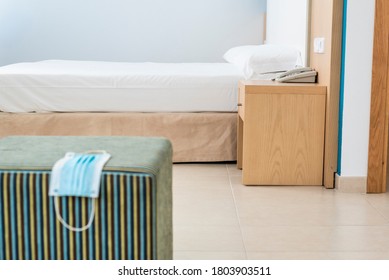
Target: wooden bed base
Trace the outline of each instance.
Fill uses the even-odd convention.
[[[0,137],[15,135],[68,136],[72,135],[87,136],[135,136],[166,137],[173,143],[173,162],[201,162],[236,161],[236,129],[237,113],[16,113],[0,113]]]

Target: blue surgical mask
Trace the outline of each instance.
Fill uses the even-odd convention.
[[[94,200],[98,197],[100,189],[100,184],[102,169],[111,156],[104,151],[99,151],[97,152],[89,152],[84,154],[80,154],[69,152],[61,159],[56,162],[52,170],[49,191],[49,195],[54,197],[54,205],[57,218],[67,229],[78,232],[86,230],[91,226],[94,219],[95,209],[95,201],[93,201],[90,217],[87,224],[78,228],[70,225],[61,217],[58,205],[58,196],[71,196],[88,197]]]
[[[72,196],[96,198],[99,194],[100,184],[100,180],[103,167],[110,157],[109,153],[87,153],[83,154],[75,153],[67,153],[64,158],[60,159],[54,166],[52,170],[49,194],[51,196]]]

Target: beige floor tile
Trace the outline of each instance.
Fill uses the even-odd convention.
[[[247,255],[243,252],[218,252],[198,251],[175,251],[172,257],[176,260],[245,260]]]
[[[363,252],[365,251],[357,252],[352,252],[347,251],[343,252],[247,252],[247,259],[252,260],[389,260],[389,252]]]
[[[173,213],[174,225],[232,225],[239,226],[238,218],[237,218],[235,206],[231,192],[227,193],[223,190],[212,190],[214,191],[201,192],[201,191],[185,193],[175,193],[173,197]]]
[[[366,199],[373,207],[377,209],[377,210],[388,222],[389,224],[389,193],[384,193],[386,194],[369,194],[365,195]]]
[[[247,252],[255,251],[266,252],[302,251],[324,251],[328,245],[331,234],[329,231],[330,228],[324,227],[325,228],[320,227],[282,226],[266,226],[262,227],[246,226],[242,226],[242,230],[243,238]]]
[[[289,204],[299,205],[297,204],[312,205],[322,204],[324,205],[337,202],[342,203],[347,203],[348,205],[366,203],[366,201],[360,194],[351,194],[337,193],[332,190],[326,190],[320,187],[298,187],[292,186],[290,187],[286,186],[282,187],[270,186],[250,186],[252,187],[232,185],[233,192],[236,199],[259,204],[276,205],[274,206]]]
[[[213,188],[226,188],[230,189],[230,182],[226,165],[227,164],[222,163],[218,164],[173,164],[173,188],[179,188],[189,186],[203,187],[208,189]]]
[[[173,189],[184,188],[188,186],[200,187],[210,189],[231,189],[230,184],[229,178],[228,176],[220,175],[215,175],[213,176],[191,176],[173,177]]]
[[[342,205],[338,203],[333,203],[323,205],[319,204],[314,205],[301,203],[297,204],[286,203],[277,205],[265,203],[254,203],[237,199],[237,210],[240,221],[243,226],[249,225],[266,226],[264,225],[277,226],[289,225],[312,226],[320,226],[375,225],[388,225],[388,221],[374,208],[367,203],[362,203],[359,205]]]
[[[389,252],[376,251],[374,252],[365,252],[361,251],[363,252],[332,252],[328,253],[329,257],[329,259],[334,260],[389,260]]]
[[[247,251],[272,252],[283,251],[322,252],[353,251],[368,251],[389,252],[389,226],[346,226],[328,227],[280,226],[267,226],[265,227],[242,227],[242,231],[243,237]]]
[[[227,167],[229,176],[242,176],[242,171],[241,169],[237,169],[237,167],[236,163],[234,164],[227,164]]]
[[[299,251],[293,252],[249,252],[251,251],[247,252],[247,259],[250,260],[330,260],[331,258],[329,253],[327,252],[297,252]]]
[[[365,199],[369,201],[372,205],[377,206],[389,206],[389,193],[385,193],[383,194],[368,194],[364,195]]]
[[[188,195],[192,196],[209,197],[223,199],[230,199],[234,196],[233,195],[231,188],[227,185],[221,184],[220,182],[220,186],[217,184],[191,184],[187,183],[189,184],[184,184],[176,186],[173,186],[173,193],[176,194]]]
[[[388,224],[389,224],[389,206],[381,206],[383,207],[378,207],[376,208],[379,213],[387,220]]]
[[[384,225],[388,224],[388,220],[360,194],[341,193],[331,190],[327,190],[322,188],[312,187],[243,187],[234,186],[233,190],[239,217],[243,225]]]
[[[225,163],[221,163],[207,164],[206,163],[200,164],[202,163],[196,164],[178,163],[173,165],[173,176],[181,177],[185,177],[206,176],[228,176],[228,174],[227,167]]]
[[[301,197],[302,194],[306,195],[310,195],[318,197],[323,198],[323,196],[330,197],[336,197],[333,190],[327,190],[320,186],[247,186],[242,184],[240,176],[231,176],[230,178],[233,191],[238,195],[246,195],[250,196],[254,195],[258,198],[264,197],[264,199],[268,197],[273,198],[276,193],[278,195],[278,199],[283,198],[291,200],[292,199],[296,200],[298,199],[303,200],[307,200],[303,197]]]
[[[236,163],[219,164],[174,164],[173,169],[173,177],[174,259],[245,259],[253,259],[389,259],[389,194],[371,195],[348,193],[342,193],[316,186],[262,186],[248,187],[241,184],[241,170],[236,169]]]
[[[243,252],[245,251],[240,230],[238,226],[174,226],[173,233],[174,251],[195,251],[230,252]]]

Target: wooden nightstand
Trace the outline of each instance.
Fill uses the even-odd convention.
[[[323,168],[325,121],[326,99],[326,87],[315,84],[306,84],[280,83],[268,81],[241,81],[239,85],[238,124],[238,168],[242,168],[242,183],[246,185],[323,185]]]

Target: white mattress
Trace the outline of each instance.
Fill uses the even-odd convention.
[[[230,63],[135,63],[49,60],[48,60],[39,62],[25,63],[19,63],[0,67],[0,110],[6,112],[204,112],[237,112],[237,95],[238,81],[243,78],[238,69]]]

